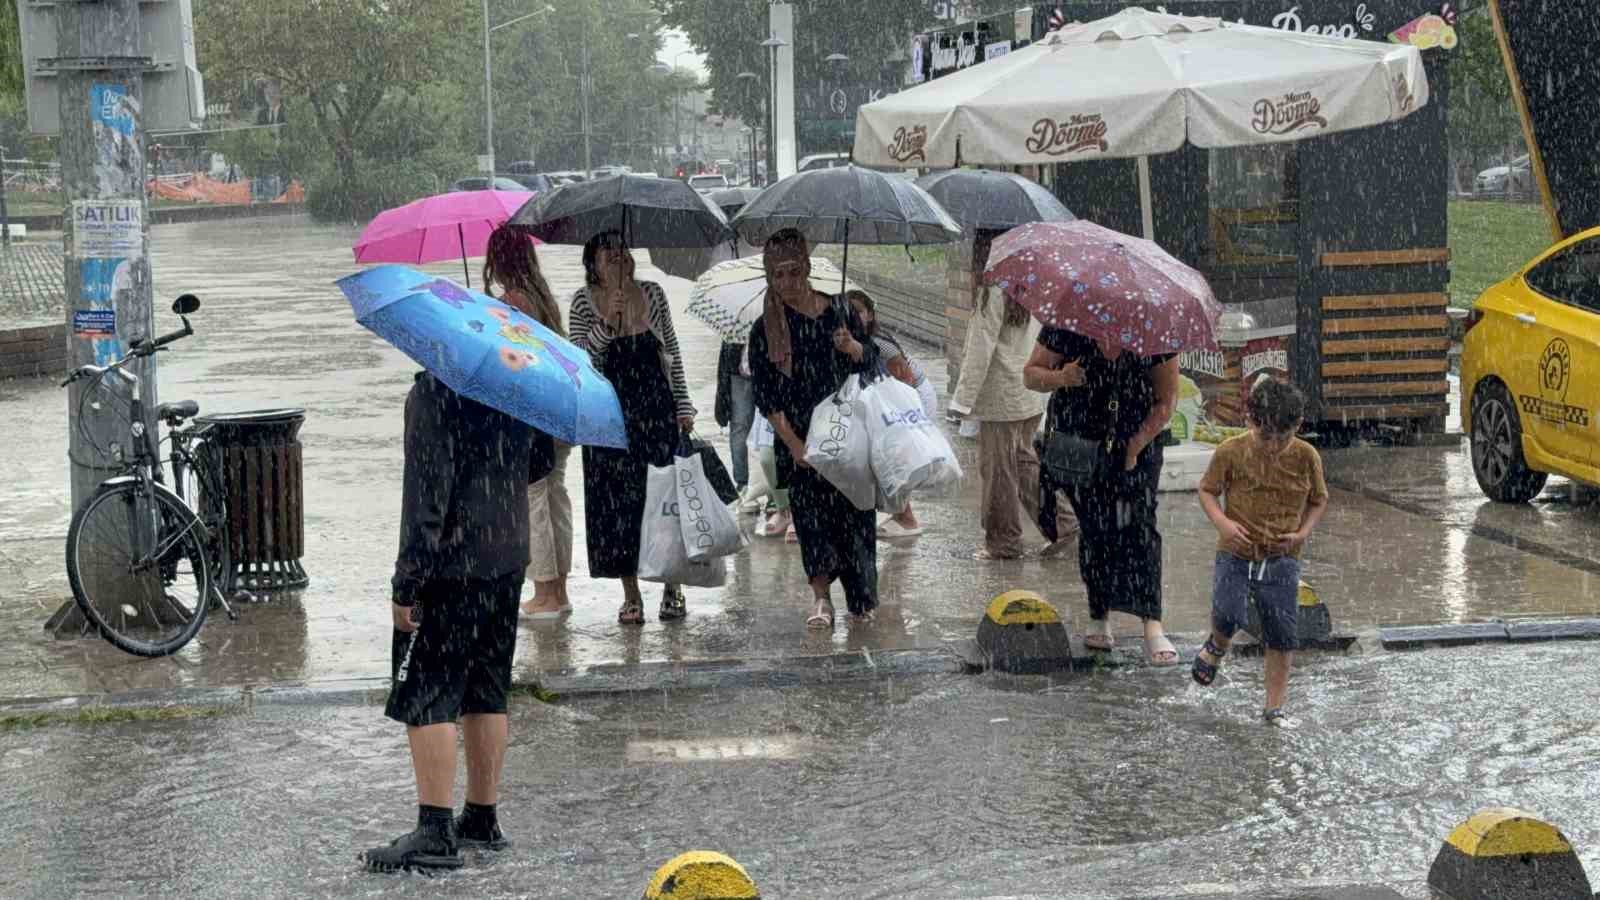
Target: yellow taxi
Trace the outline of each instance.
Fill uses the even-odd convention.
[[[1524,502],[1539,494],[1549,473],[1600,486],[1600,319],[1600,228],[1594,228],[1554,245],[1517,273],[1482,293],[1469,315],[1461,362],[1461,415],[1471,441],[1471,461],[1479,486],[1488,497],[1502,502]]]

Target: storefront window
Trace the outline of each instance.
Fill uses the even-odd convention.
[[[1297,149],[1294,143],[1212,150],[1209,155],[1209,251],[1216,267],[1266,267],[1295,265],[1297,255],[1298,192]]]

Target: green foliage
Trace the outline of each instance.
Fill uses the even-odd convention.
[[[1474,173],[1480,168],[1479,163],[1491,159],[1505,161],[1508,151],[1512,157],[1523,152],[1524,140],[1518,115],[1511,94],[1509,81],[1487,8],[1481,8],[1459,15],[1456,26],[1459,37],[1458,47],[1450,52],[1449,65],[1451,88],[1448,113],[1448,136],[1453,155],[1458,159],[1470,162]]]
[[[1551,243],[1549,224],[1541,205],[1490,201],[1452,201],[1449,206],[1449,244],[1452,252],[1450,294],[1453,306],[1467,308],[1484,290],[1520,269]]]
[[[803,0],[794,4],[796,43],[795,52],[795,84],[800,85],[840,78],[850,82],[876,83],[886,59],[905,50],[910,36],[933,25],[928,4],[922,0]],[[752,123],[762,121],[764,98],[769,89],[770,65],[768,50],[759,45],[769,36],[768,0],[655,0],[664,25],[684,31],[694,46],[705,53],[715,109]],[[837,52],[850,58],[841,70],[824,60]],[[758,79],[739,79],[741,72],[755,73]]]
[[[21,95],[25,88],[20,29],[16,5],[10,0],[0,3],[0,103]]]

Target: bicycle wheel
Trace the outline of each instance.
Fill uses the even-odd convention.
[[[103,484],[75,514],[67,536],[66,561],[70,585],[79,609],[110,643],[127,652],[148,658],[168,655],[183,647],[202,627],[209,607],[211,577],[204,525],[192,510],[161,485],[153,485],[153,503],[137,480]]]
[[[211,561],[211,587],[218,592],[225,591],[231,575],[231,551],[228,527],[226,499],[215,454],[210,446],[202,440],[189,447],[186,457],[181,458],[174,454],[173,468],[179,477],[177,481],[178,495],[196,511],[207,530],[206,550]]]

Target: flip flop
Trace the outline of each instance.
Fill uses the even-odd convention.
[[[1022,555],[1002,555],[994,553],[986,548],[981,548],[973,554],[973,559],[979,561],[1010,561],[1022,558]]]
[[[1087,649],[1097,651],[1108,652],[1115,648],[1115,641],[1114,636],[1094,633],[1085,635],[1083,639],[1084,644]]]
[[[1180,664],[1181,658],[1173,644],[1167,636],[1163,635],[1154,642],[1147,642],[1148,660],[1151,665],[1158,667],[1172,667]],[[1159,658],[1170,653],[1171,659]]]
[[[1280,706],[1279,708],[1268,709],[1263,711],[1263,720],[1266,725],[1283,728],[1292,728],[1292,721]]]
[[[545,621],[559,619],[572,613],[573,609],[570,604],[565,604],[553,610],[544,610],[536,612],[532,612],[519,608],[519,618],[532,621]]]

